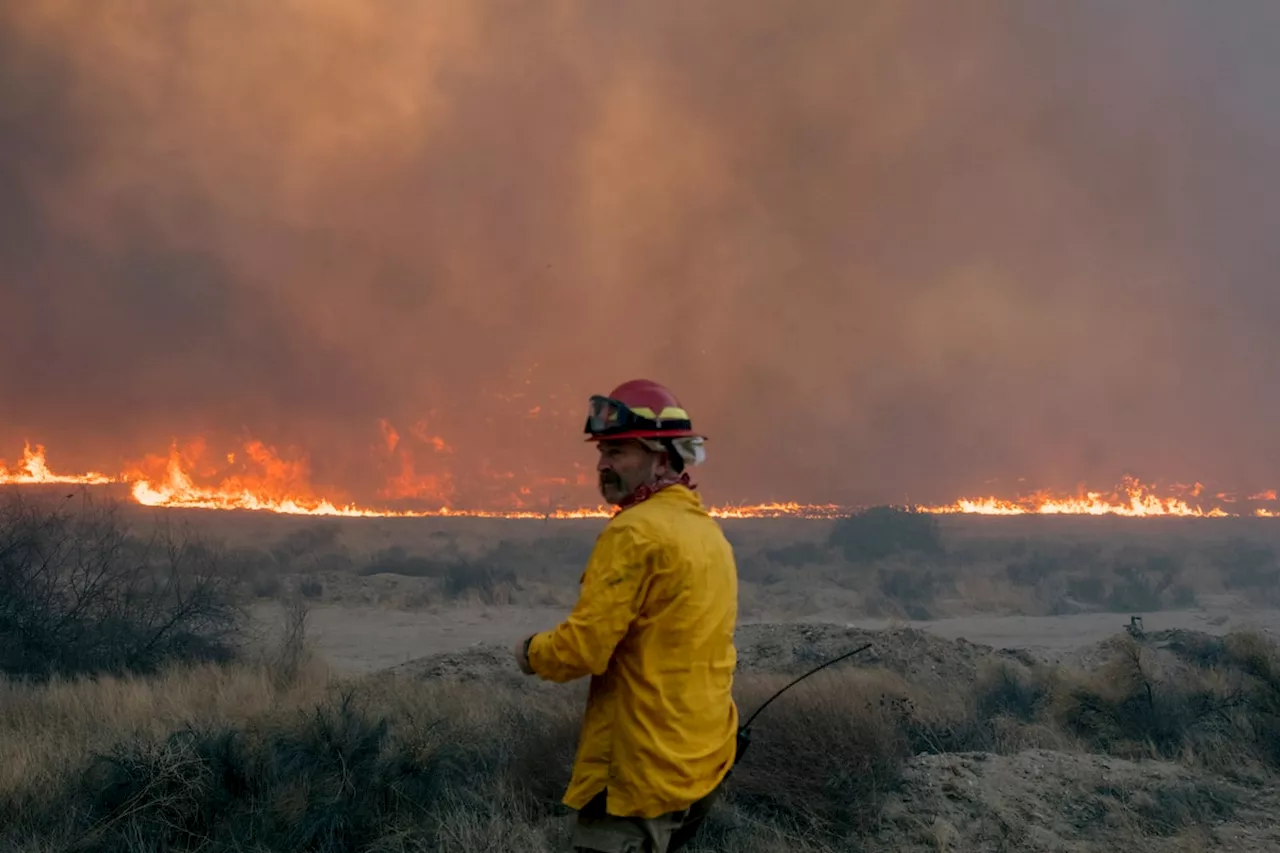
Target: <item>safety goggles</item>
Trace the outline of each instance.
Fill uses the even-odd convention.
[[[593,395],[590,399],[585,431],[593,435],[603,435],[636,431],[688,430],[692,427],[689,419],[659,419],[639,414],[620,401],[601,395]]]

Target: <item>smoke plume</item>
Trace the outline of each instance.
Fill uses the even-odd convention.
[[[408,496],[448,480],[460,500],[498,483],[591,495],[593,457],[581,434],[586,396],[640,375],[672,385],[711,438],[700,483],[717,500],[947,500],[961,493],[1116,482],[1122,473],[1250,490],[1280,482],[1273,430],[1280,407],[1280,182],[1278,178],[1280,5],[1269,3],[904,3],[899,0],[637,4],[313,0],[184,2],[25,0],[0,10],[0,457],[16,457],[24,439],[46,443],[58,468],[107,468],[200,436],[221,454],[252,440],[310,457],[310,477],[362,496]]]

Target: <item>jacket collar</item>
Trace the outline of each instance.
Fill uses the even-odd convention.
[[[674,478],[667,478],[651,484],[642,485],[635,490],[618,504],[615,515],[637,504],[642,503],[670,486],[680,485],[691,490],[696,490],[697,486],[692,483],[687,471]]]

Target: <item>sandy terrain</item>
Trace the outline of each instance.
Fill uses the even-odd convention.
[[[353,673],[379,670],[425,656],[459,651],[478,644],[508,644],[534,631],[552,627],[568,612],[563,608],[535,607],[459,607],[425,611],[323,604],[312,607],[311,627],[317,650],[336,670]],[[1068,661],[1076,650],[1093,645],[1121,631],[1127,618],[1117,613],[1086,613],[1063,616],[972,616],[923,621],[847,618],[834,611],[787,621],[836,625],[875,630],[891,627],[907,627],[923,630],[944,639],[960,639],[997,648],[1024,649],[1050,661]],[[1237,599],[1221,596],[1198,609],[1143,614],[1146,630],[1184,629],[1216,634],[1253,627],[1280,633],[1280,609],[1254,609]],[[257,606],[257,617],[267,624],[279,618],[280,608],[266,604]],[[742,620],[742,625],[769,624],[769,619]]]

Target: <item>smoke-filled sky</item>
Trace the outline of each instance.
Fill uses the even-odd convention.
[[[711,438],[702,487],[719,500],[946,500],[962,493],[1113,483],[1123,474],[1249,489],[1279,483],[1280,341],[1280,4],[1265,2],[846,2],[560,3],[309,0],[190,2],[22,0],[0,10],[0,457],[13,459],[26,439],[47,443],[55,467],[110,466],[198,435],[230,450],[249,437],[309,453],[316,479],[359,492],[385,480],[382,418],[417,448],[417,473],[572,475],[595,462],[581,434],[586,396],[638,375],[670,383]],[[452,451],[440,453],[411,433],[443,437]]]

